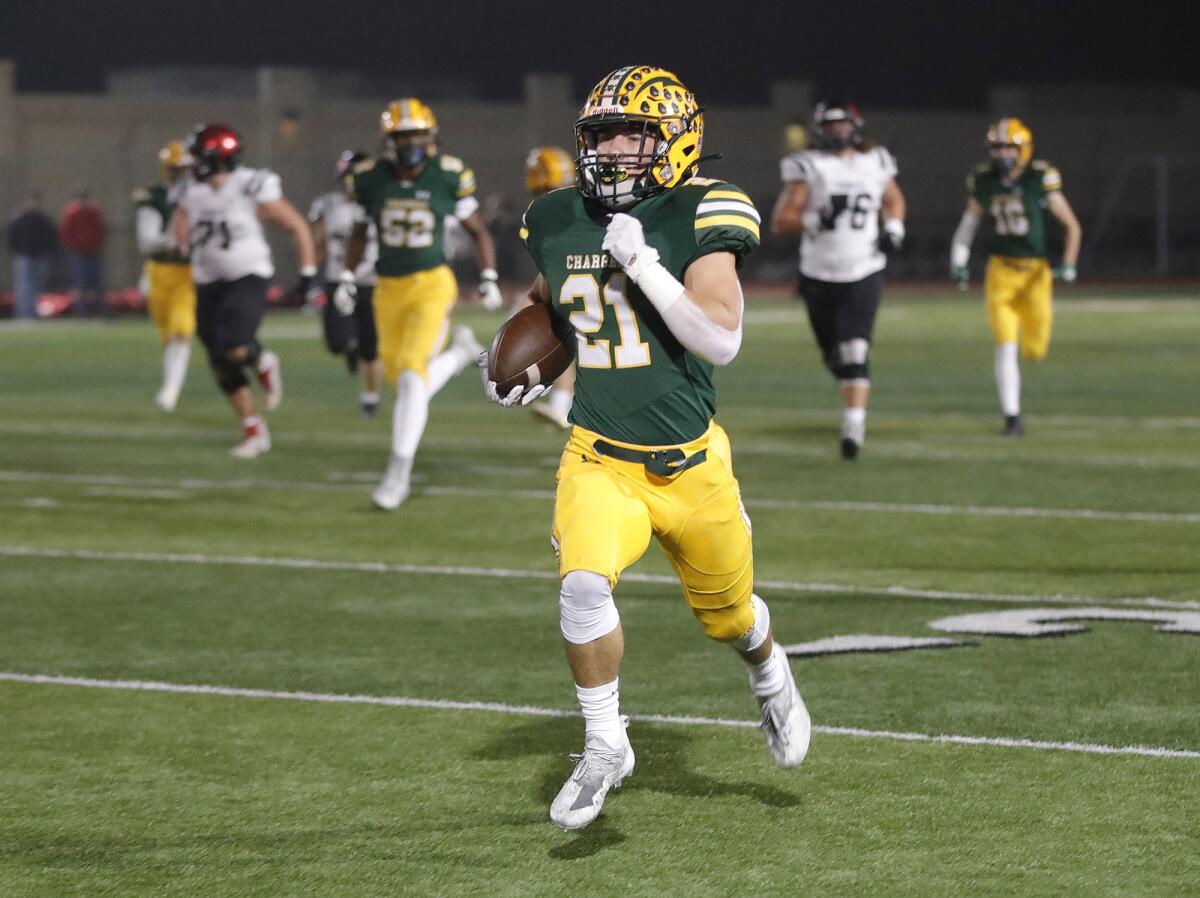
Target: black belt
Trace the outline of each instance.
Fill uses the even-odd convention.
[[[690,456],[685,456],[685,452],[677,447],[659,450],[638,450],[620,446],[598,439],[593,444],[593,449],[600,455],[624,461],[642,464],[649,473],[664,477],[671,477],[705,461],[706,457],[706,450],[701,450]]]

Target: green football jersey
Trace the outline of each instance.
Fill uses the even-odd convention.
[[[357,166],[348,180],[350,197],[363,206],[377,227],[379,252],[376,268],[377,275],[388,277],[402,276],[438,267],[446,263],[443,241],[445,217],[452,215],[465,219],[477,208],[475,174],[458,158],[446,155],[430,157],[414,181],[402,181],[386,159],[370,159]]]
[[[1058,170],[1045,161],[1034,160],[1013,183],[1008,183],[986,163],[979,166],[967,177],[967,195],[975,198],[989,215],[991,225],[985,244],[987,255],[1026,258],[1044,258],[1046,254],[1046,234],[1045,217],[1046,199],[1049,194],[1062,188],[1061,176]]]
[[[132,201],[136,207],[147,207],[157,212],[161,218],[163,234],[169,230],[175,205],[171,200],[168,186],[161,183],[133,190]],[[186,264],[186,259],[177,251],[162,250],[147,257],[155,262],[171,264]]]
[[[676,445],[702,436],[717,407],[711,365],[683,349],[654,307],[601,247],[609,215],[586,202],[576,188],[563,188],[534,199],[526,214],[520,234],[549,287],[553,312],[575,329],[577,378],[571,421],[610,438],[643,446]],[[759,217],[750,199],[738,188],[725,182],[696,178],[636,204],[629,213],[641,221],[648,244],[659,252],[662,264],[682,283],[686,269],[699,257],[717,251],[734,252],[738,263],[759,244]]]

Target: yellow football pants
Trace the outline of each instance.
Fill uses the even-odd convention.
[[[988,261],[985,277],[985,291],[988,322],[997,345],[1019,341],[1022,357],[1035,360],[1044,358],[1049,348],[1052,322],[1052,271],[1046,259],[991,256]]]
[[[458,288],[456,280],[449,266],[442,266],[398,277],[378,277],[374,295],[374,306],[380,357],[389,383],[394,386],[399,372],[413,370],[425,376],[428,363],[444,344],[448,329],[449,314],[457,298]]]
[[[186,263],[165,263],[148,260],[144,267],[149,287],[147,300],[149,313],[164,344],[173,338],[191,338],[196,328],[196,296],[190,268]]]
[[[742,506],[738,484],[733,474],[731,448],[725,431],[713,421],[703,437],[679,447],[687,457],[705,450],[706,460],[669,478],[649,473],[642,464],[599,455],[592,444],[601,436],[575,425],[564,450],[558,471],[553,533],[561,577],[574,570],[586,570],[606,576],[614,587],[622,571],[641,557],[654,534],[682,582],[686,600],[708,636],[725,643],[743,636],[755,622],[750,598],[753,582],[751,526]],[[665,448],[632,446],[611,439],[606,442],[630,449]]]

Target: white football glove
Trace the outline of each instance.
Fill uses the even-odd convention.
[[[602,246],[625,271],[629,278],[636,281],[645,270],[659,261],[660,257],[658,251],[646,243],[641,222],[632,216],[624,213],[617,213],[612,216],[606,229]]]
[[[488,351],[479,352],[475,362],[479,369],[485,393],[490,400],[503,407],[511,407],[517,405],[525,406],[547,393],[551,389],[551,384],[538,384],[526,390],[523,385],[516,386],[505,396],[499,396],[497,389],[497,382],[489,378],[488,371]]]
[[[481,270],[479,290],[481,297],[481,305],[484,310],[491,312],[500,309],[503,304],[503,298],[498,285],[498,275],[495,269],[488,268]]]
[[[342,316],[349,316],[353,314],[356,306],[357,286],[353,272],[346,270],[340,275],[338,285],[334,291],[332,301],[335,308]]]

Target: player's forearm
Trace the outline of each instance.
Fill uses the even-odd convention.
[[[897,221],[904,223],[907,209],[905,197],[893,181],[885,191],[881,199],[882,214],[885,224],[890,221]]]
[[[779,237],[797,236],[803,232],[803,208],[796,208],[785,203],[782,196],[773,211],[770,223],[770,230],[773,235]]]
[[[301,271],[316,271],[317,258],[314,242],[309,227],[304,219],[297,216],[297,222],[293,223],[290,228],[296,248]]]
[[[477,234],[473,235],[475,237],[474,244],[476,262],[481,272],[496,270],[496,260],[495,245],[492,237],[486,228],[481,228]]]
[[[1067,225],[1064,241],[1063,263],[1073,266],[1077,265],[1082,239],[1082,228],[1077,220]]]
[[[355,272],[362,261],[365,252],[367,231],[366,226],[359,224],[354,227],[348,240],[344,262],[345,270]]]
[[[153,209],[143,207],[138,210],[136,220],[136,240],[139,252],[143,255],[147,256],[170,249],[173,241],[171,229],[163,229],[163,217],[159,212]]]
[[[740,348],[742,338],[741,315],[742,299],[740,285],[736,286],[736,313],[730,308],[731,303],[698,291],[689,290],[658,261],[639,272],[635,282],[660,315],[670,331],[685,349],[711,364],[722,366],[732,362]]]
[[[970,253],[970,248],[978,228],[981,216],[978,210],[968,209],[964,213],[953,235],[950,254],[950,263],[952,267],[957,268],[965,267],[969,263]]]

